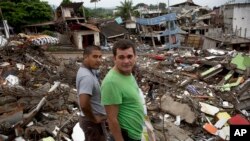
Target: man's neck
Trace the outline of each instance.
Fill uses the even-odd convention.
[[[82,67],[89,69],[91,69],[87,63],[83,62],[82,65]]]
[[[112,68],[117,72],[125,76],[130,76],[132,74],[130,73],[126,73],[121,71],[115,66]]]

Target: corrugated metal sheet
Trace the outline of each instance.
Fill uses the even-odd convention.
[[[171,14],[167,14],[153,18],[147,18],[149,19],[143,18],[138,18],[136,19],[136,23],[143,25],[157,25],[163,22],[168,21],[172,21],[176,20],[176,13],[169,13]]]
[[[125,34],[129,32],[126,30],[126,29],[119,25],[115,22],[110,22],[112,23],[108,23],[101,27],[101,32],[104,36],[108,38],[112,38],[124,35]]]

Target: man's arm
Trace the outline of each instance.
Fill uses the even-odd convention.
[[[121,130],[117,117],[118,119],[118,115],[119,107],[118,105],[105,105],[105,108],[107,115],[109,127],[115,140],[116,141],[124,141],[124,139],[123,139]]]
[[[97,116],[93,114],[92,109],[90,102],[91,96],[87,94],[80,94],[79,96],[79,100],[81,109],[86,117],[91,120],[91,121],[95,123],[99,123],[105,120],[107,118],[104,116]]]

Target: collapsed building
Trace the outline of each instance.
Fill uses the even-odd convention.
[[[76,101],[74,101],[75,93],[72,88],[74,88],[76,65],[69,62],[63,62],[59,59],[52,56],[44,52],[44,49],[32,44],[30,41],[26,41],[22,44],[18,44],[13,41],[12,44],[8,44],[8,46],[2,47],[0,51],[0,71],[1,69],[0,84],[0,140],[14,140],[21,136],[27,140],[39,140],[46,137],[53,136],[59,140],[71,138],[71,135],[73,127],[78,120],[77,115],[73,108]],[[19,42],[23,42],[24,41],[20,38]]]
[[[138,27],[139,31],[140,37],[145,39],[147,38],[151,38],[151,44],[149,44],[155,48],[156,46],[155,40],[157,39],[157,40],[160,44],[161,45],[165,45],[161,48],[164,49],[168,49],[175,48],[179,46],[180,46],[180,41],[177,34],[179,32],[179,28],[177,27],[175,22],[176,18],[176,16],[173,12],[172,14],[168,14],[152,18],[140,18],[136,19],[136,23],[140,26]]]
[[[83,49],[89,46],[93,45],[106,47],[110,44],[108,44],[109,40],[115,39],[117,37],[123,37],[127,35],[128,31],[123,27],[117,23],[113,20],[105,20],[107,21],[99,20],[91,20],[87,21],[84,14],[84,11],[79,13],[79,8],[83,5],[83,1],[78,3],[61,4],[56,10],[55,16],[55,20],[43,23],[28,25],[24,26],[25,33],[33,34],[34,33],[40,33],[43,26],[49,26],[51,31],[57,32],[56,36],[59,40],[60,44],[69,46],[71,45],[78,49]]]
[[[184,4],[191,6],[179,14],[174,13],[136,19],[141,42],[137,42],[138,60],[134,72],[138,83],[144,94],[149,119],[153,126],[153,130],[157,141],[176,140],[181,141],[204,140],[230,140],[230,125],[236,125],[240,124],[249,125],[250,107],[249,103],[250,99],[250,69],[249,40],[244,37],[239,37],[235,34],[229,35],[225,34],[220,24],[213,28],[213,17],[215,13],[188,1]],[[19,137],[29,140],[49,139],[54,140],[71,140],[74,126],[78,123],[78,112],[75,87],[75,74],[82,58],[68,59],[56,58],[39,47],[44,44],[58,42],[54,37],[25,35],[19,34],[20,40],[10,42],[7,47],[0,48],[0,136],[0,140],[12,140]],[[112,46],[112,42],[125,37],[129,32],[116,22],[112,21],[100,22],[90,22],[86,23],[84,18],[77,18],[72,13],[75,6],[71,5],[63,5],[57,10],[63,15],[67,15],[61,23],[63,31],[69,34],[79,49],[92,45]],[[102,80],[108,71],[113,65],[112,58],[105,56],[100,76]],[[149,81],[153,86],[153,94],[152,98],[148,96]],[[143,44],[150,44],[149,48],[143,49]],[[181,43],[180,34],[185,37]],[[187,31],[180,33],[181,29]],[[77,3],[76,7],[82,5]]]
[[[249,124],[250,99],[249,94],[250,58],[249,54],[235,51],[230,51],[214,49],[209,49],[195,50],[191,48],[180,48],[176,50],[162,51],[153,53],[151,47],[147,50],[139,50],[138,60],[134,72],[138,83],[144,94],[149,118],[153,126],[153,130],[157,140],[161,141],[170,140],[216,140],[218,139],[229,140],[229,125],[237,125],[239,121],[243,124]],[[73,131],[78,121],[78,112],[75,85],[75,74],[82,58],[69,59],[55,58],[49,53],[44,52],[42,48],[28,44],[8,44],[8,47],[2,48],[0,56],[1,62],[0,68],[1,72],[0,115],[0,137],[6,140],[11,140],[19,137],[38,140],[40,139],[71,140]],[[107,72],[113,65],[112,58],[108,56],[104,56],[103,65],[100,70],[101,81]],[[148,97],[148,82],[153,83],[153,97]]]

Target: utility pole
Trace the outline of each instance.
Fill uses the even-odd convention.
[[[85,4],[82,4],[82,7],[84,20],[86,23],[86,18],[84,5]],[[81,1],[81,2],[84,3],[82,0]]]
[[[1,19],[4,20],[1,8],[0,7],[0,11]]]
[[[171,37],[170,30],[171,32],[170,27],[170,21],[168,21],[168,25],[169,35],[169,49],[171,49]],[[169,0],[168,1],[168,14],[170,14],[169,1]]]
[[[5,33],[5,36],[8,40],[9,36],[9,28],[7,22],[7,20],[4,20],[4,19],[1,8],[0,7],[0,12],[3,24]]]

